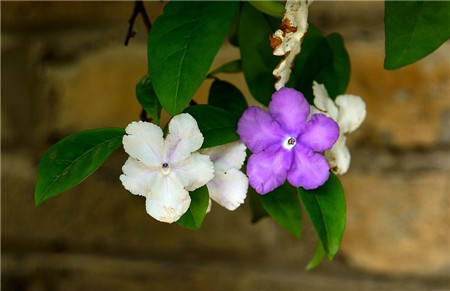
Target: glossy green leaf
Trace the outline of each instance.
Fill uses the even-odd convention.
[[[231,44],[236,47],[239,47],[238,34],[239,23],[240,19],[242,6],[242,2],[240,2],[240,4],[236,14],[235,15],[230,26],[230,28],[227,34],[228,34],[228,39]]]
[[[263,13],[276,18],[281,19],[284,17],[285,11],[285,7],[281,2],[276,0],[264,1],[256,0],[258,1],[248,1],[248,3],[252,5],[255,8]]]
[[[227,82],[216,79],[211,86],[208,99],[208,104],[219,107],[224,109],[236,117],[236,122],[241,116],[244,111],[248,106],[247,102],[244,96],[240,91],[240,90],[233,85]]]
[[[426,56],[435,50],[450,38],[450,1],[385,1],[385,51],[386,55],[384,65],[385,69],[396,69],[415,62]]]
[[[282,226],[292,233],[295,237],[300,237],[302,228],[302,211],[298,200],[298,196],[295,189],[288,183],[287,183],[266,194],[259,196],[261,203],[268,213]]]
[[[148,74],[144,75],[139,81],[136,86],[136,95],[138,100],[141,105],[146,111],[147,113],[152,119],[155,124],[159,125],[162,107],[154,91]]]
[[[209,195],[207,187],[203,186],[191,192],[190,191],[191,203],[189,208],[185,214],[177,221],[177,224],[186,228],[194,230],[198,230],[201,226],[203,222],[209,202]]]
[[[232,1],[170,1],[166,5],[162,14],[155,21],[148,39],[148,56],[149,74],[155,91],[164,109],[172,115],[179,114],[190,101],[204,80],[219,49],[226,35],[238,7],[238,2]]]
[[[324,250],[321,242],[319,238],[316,243],[316,244],[312,259],[311,259],[306,267],[307,270],[310,270],[315,268],[319,266],[325,256],[325,252]]]
[[[317,76],[316,81],[317,81],[326,85],[327,90],[333,99],[338,95],[345,93],[347,87],[350,80],[350,75],[351,69],[349,56],[346,50],[344,42],[342,36],[336,33],[333,33],[326,36],[326,40],[330,50],[333,57],[331,64],[323,68],[322,72]]]
[[[241,13],[241,18],[238,33],[243,72],[246,82],[253,97],[264,105],[268,105],[275,90],[274,84],[276,80],[272,73],[275,68],[281,59],[272,55],[272,49],[270,45],[269,36],[274,33],[280,24],[280,20],[265,15],[260,12],[247,3],[244,3]]]
[[[256,223],[257,222],[261,219],[269,215],[263,206],[259,198],[260,194],[258,194],[251,186],[250,188],[249,186],[247,195],[250,202],[250,206],[252,214],[252,218],[251,219],[252,223]]]
[[[38,167],[38,175],[35,190],[35,204],[39,205],[45,200],[61,193],[80,183],[99,167],[114,151],[122,145],[122,138],[125,133],[124,129],[116,128],[105,128],[89,130],[73,134],[61,140],[50,148],[43,156]]]
[[[212,147],[238,140],[239,138],[236,132],[237,128],[237,120],[231,113],[219,107],[208,105],[197,105],[186,108],[184,112],[188,113],[195,118],[202,133],[204,138],[202,148]]]
[[[324,249],[329,259],[332,259],[338,250],[341,242],[345,227],[346,219],[346,209],[344,193],[340,182],[336,175],[331,173],[328,181],[322,186],[314,190],[305,190],[302,188],[298,188],[298,192],[300,196],[305,209],[308,214],[321,241]]]
[[[314,80],[325,85],[330,97],[334,99],[338,95],[344,93],[349,82],[350,74],[350,61],[341,36],[334,33],[324,38],[319,30],[310,24],[307,32],[304,38],[300,54],[297,56],[290,80],[286,86],[293,86],[304,94],[311,104],[313,99],[312,86]]]
[[[220,73],[237,73],[242,71],[242,63],[240,59],[239,60],[235,60],[224,64],[209,73],[208,76],[211,76]]]

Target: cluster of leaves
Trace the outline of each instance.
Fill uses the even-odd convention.
[[[260,2],[212,1],[200,1],[196,2],[174,1],[166,4],[163,14],[156,19],[148,38],[148,72],[136,85],[137,100],[156,124],[160,123],[161,112],[163,108],[173,116],[185,111],[195,118],[204,137],[203,149],[234,141],[239,138],[236,133],[237,121],[248,105],[242,93],[233,85],[218,78],[217,73],[243,72],[249,89],[255,99],[267,106],[274,91],[272,72],[281,59],[273,56],[268,37],[279,27],[285,9],[279,1]],[[300,237],[302,228],[302,205],[313,224],[318,236],[317,246],[308,268],[316,267],[325,255],[332,260],[338,249],[345,229],[346,211],[344,193],[338,178],[331,173],[329,180],[320,188],[308,191],[286,184],[266,195],[259,195],[250,188],[248,194],[253,212],[253,222],[269,214],[296,237]],[[101,165],[122,144],[123,128],[104,128],[77,133],[63,139],[48,150],[39,165],[35,196],[36,205],[80,183]],[[434,50],[450,37],[447,22],[449,9],[448,2],[417,2],[386,2],[386,68],[392,69],[414,62]],[[312,103],[312,85],[313,79],[325,85],[332,99],[345,92],[350,76],[350,62],[342,39],[339,34],[324,35],[311,23],[303,41],[301,53],[296,59],[290,80],[286,86],[296,88]],[[205,186],[191,192],[192,203],[189,210],[177,223],[191,229],[200,229],[208,204],[208,191]],[[241,58],[210,71],[214,59],[225,39],[240,49]],[[214,79],[209,92],[208,104],[188,106],[197,90],[207,77]]]

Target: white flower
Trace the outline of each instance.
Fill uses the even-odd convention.
[[[159,221],[170,223],[177,221],[188,209],[191,201],[188,191],[192,191],[204,185],[214,177],[214,171],[213,164],[208,156],[197,153],[203,142],[203,137],[194,118],[188,114],[181,114],[172,118],[169,124],[169,132],[164,141],[162,129],[151,123],[139,121],[133,122],[126,127],[126,134],[123,139],[124,149],[130,156],[122,168],[123,172],[120,178],[125,188],[134,194],[146,197],[146,212]]]
[[[337,96],[334,102],[329,96],[324,86],[313,81],[314,103],[319,112],[323,113],[335,120],[339,124],[340,133],[339,138],[330,151],[325,152],[325,156],[330,165],[330,168],[337,174],[341,175],[347,173],[351,160],[351,156],[346,144],[346,134],[351,133],[361,125],[366,115],[366,106],[361,97],[348,94]]]
[[[303,38],[307,30],[308,26],[307,17],[308,19],[308,6],[312,1],[308,2],[307,0],[287,0],[285,7],[286,11],[280,27],[270,38],[271,40],[271,45],[274,50],[272,55],[279,56],[284,56],[283,60],[282,60],[272,73],[278,79],[275,85],[276,91],[283,87],[289,79],[295,58],[300,51]]]
[[[231,211],[235,209],[245,201],[248,188],[248,177],[239,170],[243,165],[246,155],[246,146],[240,141],[234,142],[214,147],[200,150],[201,153],[209,156],[214,164],[214,177],[207,185],[210,197],[212,199],[222,206]]]

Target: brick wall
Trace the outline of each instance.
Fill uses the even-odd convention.
[[[122,46],[133,6],[133,2],[2,2],[2,72],[1,76],[2,168],[2,283],[4,290],[169,290],[177,288],[183,290],[422,290],[449,288],[449,127],[449,43],[420,62],[396,71],[383,71],[383,2],[326,2],[316,1],[311,7],[311,21],[327,33],[337,31],[343,35],[351,58],[352,74],[348,92],[362,96],[367,103],[368,115],[362,127],[349,138],[353,164],[348,174],[342,177],[347,199],[348,223],[341,250],[335,259],[310,272],[303,270],[314,249],[315,233],[305,215],[304,230],[301,240],[294,238],[269,218],[251,226],[248,204],[231,213],[214,204],[201,230],[195,232],[156,222],[146,214],[142,197],[133,196],[122,187],[118,178],[126,156],[120,149],[99,170],[78,186],[36,208],[33,199],[38,161],[50,145],[68,134],[90,128],[126,125],[139,117],[140,108],[134,96],[134,85],[146,71],[146,33],[141,21],[137,22],[137,35],[127,47]],[[213,66],[238,57],[238,50],[225,44]],[[147,1],[146,6],[153,21],[165,3]],[[234,82],[249,96],[242,75],[223,75]],[[194,98],[200,102],[205,100],[210,83],[206,82]]]

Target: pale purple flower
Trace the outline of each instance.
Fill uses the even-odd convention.
[[[290,88],[282,88],[274,93],[267,112],[260,108],[252,106],[245,111],[239,121],[237,131],[241,139],[252,152],[247,164],[247,174],[249,178],[249,183],[259,194],[265,194],[282,185],[287,179],[292,186],[308,189],[314,189],[324,184],[329,178],[329,165],[324,156],[320,153],[330,149],[339,137],[339,129],[337,123],[323,114],[313,114],[308,122],[307,118],[310,112],[310,107],[302,93]]]

